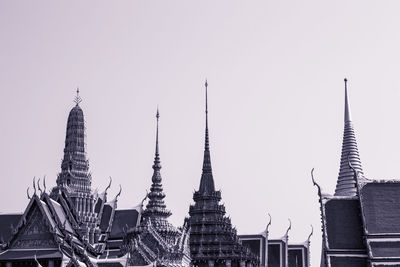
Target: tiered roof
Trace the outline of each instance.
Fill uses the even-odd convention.
[[[145,210],[144,209],[143,216],[144,220],[150,220],[153,225],[161,232],[165,232],[165,234],[170,234],[177,233],[177,230],[167,220],[171,213],[166,207],[166,205],[164,201],[165,195],[163,191],[161,172],[161,168],[162,168],[160,159],[158,138],[159,136],[159,118],[160,116],[157,108],[156,119],[157,117],[156,138],[156,142],[154,163],[152,167],[153,168],[152,183],[150,191],[147,196],[149,200]]]
[[[64,155],[61,166],[61,172],[57,180],[57,185],[63,187],[67,186],[72,193],[80,193],[91,194],[91,176],[89,172],[89,163],[86,157],[86,145],[85,141],[86,137],[85,132],[85,124],[83,111],[79,105],[81,99],[79,96],[79,88],[75,100],[76,105],[71,110],[68,117],[65,142]]]
[[[358,175],[363,175],[353,124],[351,118],[350,109],[347,86],[347,78],[345,81],[344,130],[339,174],[336,189],[334,196],[322,193],[319,185],[313,180],[318,189],[321,207],[322,226],[323,234],[321,267],[358,266],[367,266],[368,252],[364,242],[364,223],[359,195],[359,186]]]
[[[207,94],[208,84],[206,80],[205,86],[206,92],[206,112],[205,143],[204,151],[203,166],[199,190],[194,193],[193,197],[195,204],[190,206],[189,213],[190,217],[189,221],[190,227],[190,250],[193,264],[198,265],[205,264],[208,262],[214,262],[215,264],[219,262],[232,261],[237,263],[240,261],[246,261],[256,263],[257,259],[248,249],[239,244],[236,229],[232,227],[231,220],[225,216],[225,209],[224,205],[219,203],[221,199],[221,192],[215,190],[214,180],[212,172],[209,142],[208,115],[208,101]]]
[[[343,137],[341,158],[340,163],[340,169],[336,189],[335,196],[357,196],[357,182],[354,177],[353,171],[349,168],[349,163],[361,174],[363,173],[359,154],[355,134],[354,127],[351,119],[351,115],[348,95],[347,84],[347,79],[345,79],[345,101],[344,124],[344,130]]]
[[[168,220],[171,213],[166,207],[164,200],[165,196],[162,185],[161,168],[161,163],[160,159],[158,138],[159,134],[159,112],[157,108],[156,148],[153,167],[152,183],[150,191],[147,195],[149,199],[148,204],[142,214],[142,222],[136,227],[131,227],[127,229],[124,239],[124,243],[123,250],[129,253],[129,258],[128,263],[134,265],[147,265],[156,262],[156,266],[172,266],[181,267],[190,265],[190,258],[188,248],[188,228],[186,222],[181,229],[175,228]]]

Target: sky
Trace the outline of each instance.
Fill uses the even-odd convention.
[[[344,110],[344,77],[348,78],[349,97],[360,156],[365,176],[375,179],[400,177],[400,129],[398,121],[400,110],[400,41],[398,1],[187,1],[13,1],[0,1],[0,121],[1,125],[0,146],[0,212],[23,212],[28,202],[25,191],[35,177],[46,177],[48,188],[54,186],[62,159],[67,117],[74,104],[75,91],[79,86],[87,130],[87,148],[94,188],[105,189],[110,176],[114,179],[109,197],[118,193],[120,183],[123,189],[118,204],[121,208],[136,206],[150,187],[155,144],[156,108],[160,109],[160,149],[166,206],[172,211],[171,222],[177,226],[182,225],[200,181],[204,141],[204,81],[208,78],[209,118],[211,157],[216,187],[222,191],[222,201],[239,234],[260,233],[265,229],[269,212],[273,218],[269,236],[276,238],[283,236],[291,219],[293,228],[289,233],[291,243],[306,241],[312,224],[315,230],[311,242],[311,266],[319,266],[321,245],[320,214],[317,192],[311,183],[310,170],[315,167],[315,176],[325,192],[333,194],[339,169]]]

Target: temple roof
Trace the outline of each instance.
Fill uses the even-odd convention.
[[[18,223],[23,214],[18,214],[15,213],[11,214],[0,214],[0,243],[4,243],[4,242],[8,241],[12,234],[12,228],[14,228]]]
[[[208,96],[207,94],[208,84],[206,80],[205,84],[206,102],[206,107],[205,111],[206,115],[205,138],[205,145],[204,150],[203,165],[201,179],[199,189],[199,193],[211,193],[215,191],[214,179],[213,178],[210,153],[209,140],[208,118]]]
[[[149,201],[143,214],[144,217],[149,217],[153,220],[164,220],[170,216],[171,212],[167,209],[164,201],[165,195],[163,191],[162,182],[161,171],[160,173],[161,168],[161,164],[159,152],[159,144],[158,140],[159,134],[159,117],[160,117],[158,109],[157,110],[156,116],[157,120],[156,135],[156,139],[155,154],[154,163],[152,167],[153,168],[152,183],[150,190],[148,194]]]
[[[335,196],[357,196],[357,182],[353,172],[349,166],[349,162],[361,175],[363,172],[359,155],[353,124],[351,118],[350,107],[348,95],[347,84],[347,79],[345,79],[345,100],[344,123],[344,132],[343,137],[341,157],[340,164],[340,168],[336,187]]]
[[[62,186],[66,185],[74,192],[90,193],[91,189],[91,179],[89,171],[89,164],[86,155],[86,145],[85,141],[86,137],[85,132],[85,124],[83,111],[79,105],[80,101],[79,90],[77,90],[77,95],[75,99],[76,104],[71,110],[68,117],[66,132],[64,155],[61,166],[61,172],[57,181],[57,185]]]
[[[242,259],[250,260],[256,263],[256,256],[251,253],[249,249],[241,245],[239,242],[236,229],[232,226],[230,218],[225,216],[225,206],[219,203],[221,199],[221,195],[220,191],[216,191],[212,171],[209,144],[208,117],[208,97],[207,93],[208,85],[207,80],[205,84],[206,98],[206,107],[205,111],[206,115],[205,138],[203,165],[199,190],[194,193],[193,197],[195,204],[190,206],[189,210],[190,240],[190,250],[193,264],[198,264],[206,262],[209,260],[220,260],[231,259],[235,261]]]

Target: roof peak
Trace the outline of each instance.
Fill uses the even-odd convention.
[[[345,102],[344,131],[343,135],[342,148],[339,173],[336,187],[335,196],[357,196],[357,182],[354,177],[353,170],[350,169],[349,162],[359,173],[363,173],[354,129],[350,114],[350,109],[348,93],[347,88],[347,78],[344,79],[345,85]]]
[[[345,88],[345,105],[344,118],[344,123],[351,122],[351,114],[349,101],[347,85],[347,78],[344,78]]]
[[[159,137],[159,120],[160,116],[158,107],[157,106],[156,119],[157,123],[156,130],[156,143],[154,163],[152,167],[154,171],[152,178],[152,184],[150,189],[150,193],[147,194],[149,201],[144,212],[144,216],[152,218],[157,220],[161,220],[165,219],[171,215],[170,211],[166,209],[166,206],[164,202],[165,193],[163,192],[161,172],[160,173],[161,167],[161,163],[159,153],[159,147],[158,143]]]
[[[80,89],[79,91],[79,87],[77,87],[76,94],[75,98],[74,99],[75,104],[76,102],[76,106],[80,106],[79,105],[82,101],[82,99],[79,95]]]
[[[205,111],[206,115],[205,136],[205,141],[204,152],[203,163],[202,174],[199,191],[202,192],[214,192],[215,190],[214,182],[212,174],[211,160],[210,156],[209,139],[208,118],[208,83],[206,79],[205,84]]]

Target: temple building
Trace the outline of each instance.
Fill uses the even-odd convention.
[[[255,254],[259,259],[259,267],[310,267],[310,239],[313,233],[313,229],[305,242],[298,243],[289,243],[289,232],[292,226],[289,219],[289,226],[284,235],[279,238],[269,238],[269,228],[271,225],[271,216],[269,216],[269,222],[265,230],[258,234],[239,235],[238,237],[241,244],[250,248],[251,252]]]
[[[33,180],[33,195],[29,195],[29,187],[27,193],[29,202],[24,212],[20,214],[0,214],[0,266],[55,266],[127,266],[129,255],[121,250],[126,229],[136,227],[140,222],[141,218],[142,204],[132,209],[117,209],[118,198],[121,193],[121,188],[117,196],[109,200],[107,194],[107,190],[111,185],[111,179],[109,185],[102,194],[92,190],[88,161],[86,157],[85,126],[83,111],[79,105],[81,101],[78,89],[75,101],[75,105],[69,113],[66,132],[64,155],[61,166],[61,171],[56,180],[57,184],[51,191],[47,192],[45,181]]]
[[[161,168],[161,164],[159,152],[158,134],[159,113],[157,109],[157,119],[156,142],[155,155],[153,167],[152,185],[147,196],[149,200],[145,210],[142,212],[142,220],[138,226],[127,229],[125,233],[123,250],[129,253],[129,257],[128,264],[133,265],[146,265],[154,263],[158,266],[172,266],[181,267],[190,265],[190,253],[188,245],[189,237],[189,230],[186,221],[180,229],[175,228],[167,219],[172,213],[166,207],[164,200],[165,196],[162,185]]]
[[[321,267],[357,267],[400,266],[400,215],[400,180],[373,180],[365,177],[363,171],[357,145],[354,128],[351,116],[347,86],[347,82],[345,78],[345,98],[344,129],[340,167],[336,188],[334,195],[330,195],[322,191],[320,185],[315,181],[312,173],[313,184],[317,187],[321,211],[322,225],[322,244]]]
[[[221,192],[215,189],[211,163],[209,141],[207,88],[209,84],[205,83],[206,95],[206,108],[205,143],[202,173],[200,183],[199,190],[194,192],[193,199],[195,204],[190,206],[189,212],[190,242],[190,250],[193,266],[242,266],[240,267],[258,265],[258,257],[252,253],[249,248],[240,244],[236,230],[232,225],[230,219],[225,216],[225,206],[220,204],[221,198]]]
[[[295,244],[289,243],[289,232],[291,223],[283,237],[275,239],[268,238],[270,222],[262,233],[251,235],[238,235],[230,220],[226,215],[225,207],[221,202],[221,192],[215,189],[211,163],[208,118],[207,81],[205,85],[206,98],[205,113],[205,139],[203,165],[199,189],[193,195],[194,204],[189,206],[189,217],[184,219],[183,226],[175,227],[169,221],[172,212],[167,209],[162,182],[159,143],[159,112],[156,113],[156,125],[155,152],[150,190],[139,204],[130,209],[118,209],[118,200],[122,192],[122,186],[116,196],[109,197],[107,192],[113,183],[111,178],[108,186],[101,192],[92,189],[92,180],[86,148],[85,122],[78,89],[74,107],[69,111],[61,170],[56,179],[56,186],[49,191],[46,187],[45,179],[33,179],[33,195],[27,188],[28,205],[23,213],[0,214],[0,267],[27,266],[61,267],[70,266],[136,266],[185,267],[193,266],[204,267],[224,266],[231,267],[309,267],[309,257],[310,235],[306,242]],[[348,181],[353,181],[352,172],[347,170],[342,173],[347,175],[339,189],[347,188]],[[370,244],[380,241],[374,237]],[[356,160],[353,165],[358,166]]]

